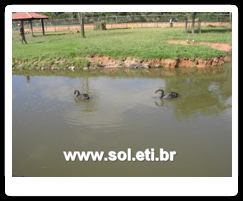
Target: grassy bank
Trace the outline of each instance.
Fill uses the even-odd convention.
[[[231,31],[221,28],[204,29],[201,34],[189,34],[184,32],[183,29],[177,28],[150,28],[148,29],[123,29],[100,31],[94,31],[90,30],[86,31],[86,39],[81,38],[80,33],[68,32],[70,33],[58,32],[47,33],[46,36],[37,35],[35,38],[30,35],[26,36],[28,43],[27,45],[22,45],[17,35],[13,37],[13,64],[15,67],[28,68],[39,68],[43,66],[55,66],[59,68],[70,66],[73,66],[81,68],[87,66],[88,62],[85,57],[92,55],[104,55],[116,58],[132,57],[141,59],[160,58],[211,58],[225,55],[224,52],[205,46],[201,46],[168,44],[166,41],[176,39],[212,42],[220,42],[231,43]]]

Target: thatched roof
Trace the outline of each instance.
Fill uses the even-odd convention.
[[[46,19],[49,17],[41,14],[40,14],[32,12],[16,12],[12,14],[12,20],[27,20],[42,19]]]

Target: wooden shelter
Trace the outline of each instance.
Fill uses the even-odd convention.
[[[48,17],[44,15],[32,12],[14,12],[16,13],[12,13],[12,20],[15,21],[20,21],[22,26],[23,26],[24,22],[25,21],[29,21],[32,34],[33,37],[33,31],[32,20],[41,20],[42,30],[43,35],[45,35],[44,24],[44,19],[48,19]]]

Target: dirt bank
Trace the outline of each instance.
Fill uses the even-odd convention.
[[[60,58],[48,60],[42,60],[38,59],[34,60],[29,60],[31,59],[25,60],[13,59],[12,63],[12,67],[13,71],[18,70],[29,70],[46,71],[44,70],[51,71],[67,71],[90,70],[117,69],[138,69],[163,68],[167,69],[180,68],[190,68],[195,67],[201,69],[209,67],[213,68],[214,67],[221,66],[223,63],[231,61],[231,55],[224,56],[207,59],[196,58],[196,59],[187,58],[169,59],[139,59],[128,57],[121,59],[117,59],[107,56],[99,55],[95,55],[85,58],[79,58],[78,62],[74,63],[73,59],[68,59]]]
[[[196,58],[196,59],[183,58],[173,59],[148,59],[146,60],[130,58],[128,57],[124,59],[116,59],[106,56],[98,55],[94,55],[96,56],[88,57],[87,59],[90,63],[89,68],[93,69],[98,68],[146,68],[144,69],[153,68],[174,68],[183,67],[185,68],[190,67],[188,68],[194,67],[201,68],[219,66],[226,62],[232,61],[231,60],[231,56],[224,56],[207,59]]]

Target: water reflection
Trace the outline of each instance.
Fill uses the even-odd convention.
[[[160,75],[156,77],[144,75],[139,77],[119,75],[115,76],[92,76],[82,75],[74,77],[60,76],[13,76],[13,175],[18,176],[231,176],[231,68],[226,66],[223,72],[207,74],[182,74],[175,72],[175,76],[171,76],[173,72],[167,72],[168,76]],[[62,155],[62,150],[123,150],[129,147],[139,151],[149,147],[174,149],[179,153],[176,162],[163,164],[143,162],[133,163],[71,163],[65,162]],[[181,94],[179,98],[172,100],[164,100],[154,95],[154,91],[161,87],[168,91],[175,91]],[[92,97],[89,101],[75,102],[73,93],[75,89],[88,94]]]
[[[26,81],[29,85],[30,81],[30,76],[28,74],[26,77]]]
[[[97,110],[97,104],[96,99],[97,97],[96,92],[95,90],[90,88],[89,77],[85,77],[81,79],[80,80],[80,86],[76,88],[81,90],[81,93],[88,94],[90,98],[87,100],[80,101],[75,99],[75,96],[74,98],[76,105],[83,106],[82,112],[95,112],[93,111]]]
[[[176,90],[181,94],[177,101],[173,101],[173,103],[176,115],[182,118],[188,117],[197,113],[208,115],[212,114],[216,115],[231,107],[231,103],[228,101],[231,96],[231,69],[226,69],[226,71],[220,75],[215,76],[199,77],[194,77],[178,79],[166,79],[166,90]]]
[[[219,114],[224,111],[231,108],[231,69],[226,69],[224,73],[220,74],[207,76],[198,77],[184,77],[168,78],[164,78],[166,84],[161,87],[168,91],[175,91],[179,92],[180,96],[175,100],[165,100],[158,97],[154,101],[155,106],[160,107],[173,107],[174,112],[178,118],[189,118],[197,113],[207,115],[215,115]]]
[[[154,103],[157,107],[161,107],[165,106],[164,101],[165,100],[161,99],[157,101],[154,101]]]

